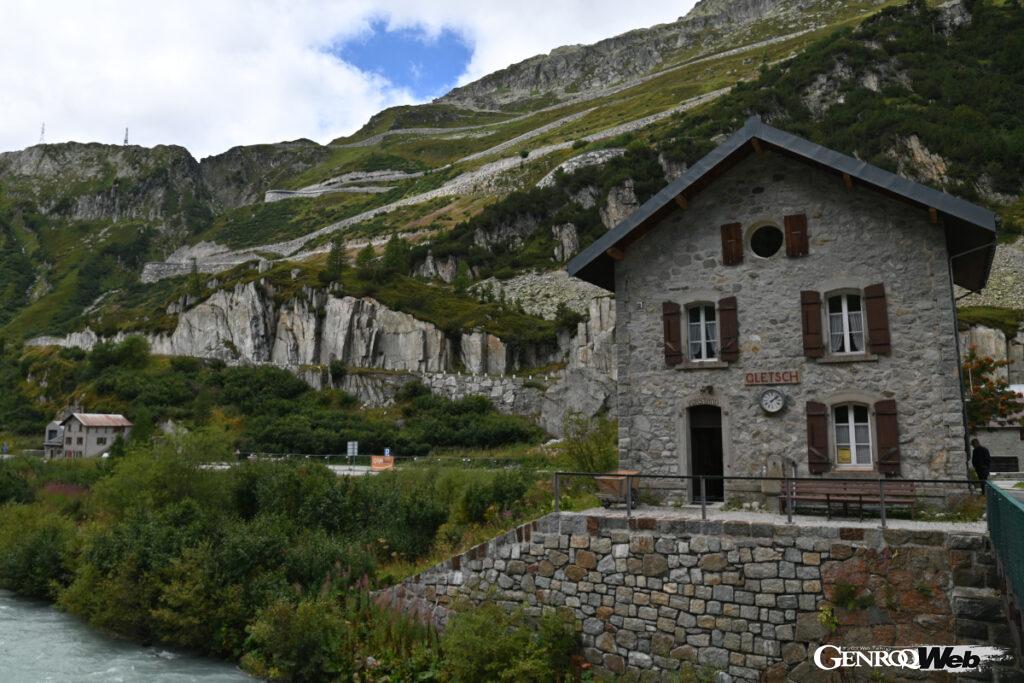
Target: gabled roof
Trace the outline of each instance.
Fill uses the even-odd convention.
[[[756,117],[750,117],[742,128],[692,166],[687,172],[661,190],[638,209],[572,259],[567,266],[569,274],[614,292],[614,256],[621,258],[621,251],[679,205],[683,206],[723,172],[753,152],[768,148],[840,176],[847,185],[861,185],[921,208],[936,226],[936,230],[943,230],[949,254],[953,257],[952,269],[955,284],[973,291],[981,290],[987,280],[995,250],[996,218],[988,209],[926,186],[768,125]]]
[[[61,422],[62,426],[72,419],[77,419],[83,426],[90,427],[130,427],[134,424],[120,414],[73,413]]]

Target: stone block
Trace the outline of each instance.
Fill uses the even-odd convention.
[[[570,538],[570,548],[579,549],[585,549],[589,547],[590,543],[590,536],[584,535],[572,535]]]
[[[654,551],[654,537],[647,535],[633,535],[629,541],[629,548],[631,553],[639,554],[650,553]]]
[[[701,569],[707,571],[720,571],[724,569],[728,566],[728,562],[726,556],[720,552],[701,556],[697,566]]]
[[[592,538],[590,544],[590,549],[595,553],[600,555],[610,553],[612,545],[610,538]]]
[[[1002,600],[999,593],[995,589],[982,588],[958,587],[953,590],[953,613],[959,619],[968,619],[984,621],[995,621],[1003,618],[1003,611]]]
[[[807,652],[806,647],[801,643],[793,642],[789,642],[782,646],[781,650],[783,661],[790,665],[797,664],[805,660],[807,656]]]
[[[566,553],[556,550],[549,550],[547,556],[550,563],[556,567],[560,567],[568,563],[569,559],[568,555]]]
[[[645,653],[637,651],[631,651],[628,655],[628,666],[633,667],[647,669],[651,668],[653,662],[651,656]]]
[[[763,563],[752,563],[743,567],[744,573],[747,578],[760,579],[772,578],[778,576],[778,567],[777,563],[771,562]]]
[[[624,658],[616,654],[609,653],[604,655],[604,666],[612,673],[620,675],[625,673],[626,669],[626,663]]]
[[[642,567],[644,575],[649,576],[660,576],[668,572],[668,562],[664,555],[651,553],[644,555],[643,560]]]
[[[577,565],[569,565],[564,571],[567,578],[572,581],[578,582],[585,578],[587,574],[587,570]]]
[[[596,556],[593,552],[586,550],[578,550],[576,553],[576,564],[585,569],[595,569],[597,566],[597,560]]]
[[[808,642],[813,641],[820,641],[828,635],[829,631],[818,619],[818,614],[814,612],[798,614],[795,632],[795,640]]]
[[[603,633],[605,625],[604,622],[596,618],[588,618],[583,621],[582,627],[583,633],[590,635],[597,635]]]
[[[506,565],[506,573],[513,575],[518,575],[526,573],[526,563],[520,560],[509,560]]]
[[[727,650],[719,647],[703,647],[697,654],[697,659],[700,664],[721,670],[726,669],[729,665],[729,654]]]

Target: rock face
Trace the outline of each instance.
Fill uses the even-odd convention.
[[[521,246],[525,240],[539,228],[539,222],[530,215],[518,215],[513,222],[507,222],[485,228],[478,228],[474,233],[474,243],[484,249],[493,250],[497,248],[516,248]]]
[[[565,262],[572,258],[579,250],[579,242],[578,233],[575,225],[571,223],[567,223],[551,227],[552,235],[556,243],[553,251],[553,255],[556,260],[560,262]]]
[[[428,251],[424,260],[414,268],[414,275],[428,279],[439,279],[448,284],[452,283],[457,276],[459,260],[456,256],[452,255],[439,258],[435,258],[432,252]]]
[[[200,165],[203,180],[214,200],[222,208],[231,208],[261,201],[266,191],[272,187],[278,178],[293,176],[325,160],[330,154],[329,148],[307,139],[302,139],[289,142],[235,147],[221,154],[205,158]]]
[[[144,220],[159,227],[163,232],[186,231],[198,217],[190,216],[185,207],[209,204],[209,194],[203,182],[198,164],[185,148],[171,145],[161,145],[151,148],[128,145],[85,144],[71,143],[36,145],[20,151],[0,153],[0,174],[7,192],[30,199],[36,203],[44,214],[79,220]]]
[[[695,46],[711,45],[716,32],[742,28],[768,15],[792,10],[783,0],[703,0],[685,17],[673,22],[630,32],[592,44],[560,47],[545,55],[538,55],[488,75],[479,80],[453,90],[436,101],[476,108],[496,109],[503,105],[547,93],[566,98],[579,91],[598,91],[650,73],[671,55]]]
[[[530,272],[507,279],[488,278],[472,286],[471,290],[478,296],[486,294],[493,300],[503,299],[508,302],[520,305],[526,313],[549,320],[555,319],[559,305],[564,305],[571,310],[586,315],[594,297],[605,297],[608,293],[600,288],[578,279],[571,278],[564,269],[544,272]]]
[[[548,187],[554,185],[555,177],[558,172],[570,174],[584,167],[606,164],[609,160],[625,154],[625,148],[607,148],[609,149],[596,150],[573,157],[560,164],[546,175],[537,183],[537,187]]]
[[[632,179],[628,179],[610,190],[605,205],[600,211],[601,219],[606,228],[611,229],[639,208],[639,202],[636,196]]]

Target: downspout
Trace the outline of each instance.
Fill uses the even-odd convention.
[[[969,460],[970,453],[968,425],[966,405],[966,396],[964,390],[962,358],[959,336],[959,322],[957,308],[957,298],[955,294],[955,286],[953,278],[953,260],[983,249],[993,248],[997,243],[994,238],[991,242],[972,248],[949,257],[947,262],[950,287],[950,297],[954,319],[954,337],[955,341],[959,388],[961,399],[960,403],[963,427],[965,459]],[[978,293],[973,291],[969,294]]]

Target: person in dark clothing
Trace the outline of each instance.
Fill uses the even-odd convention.
[[[979,439],[975,438],[970,441],[973,448],[971,462],[981,484],[982,493],[984,493],[984,485],[990,472],[991,466],[991,456],[989,450],[980,444]]]

